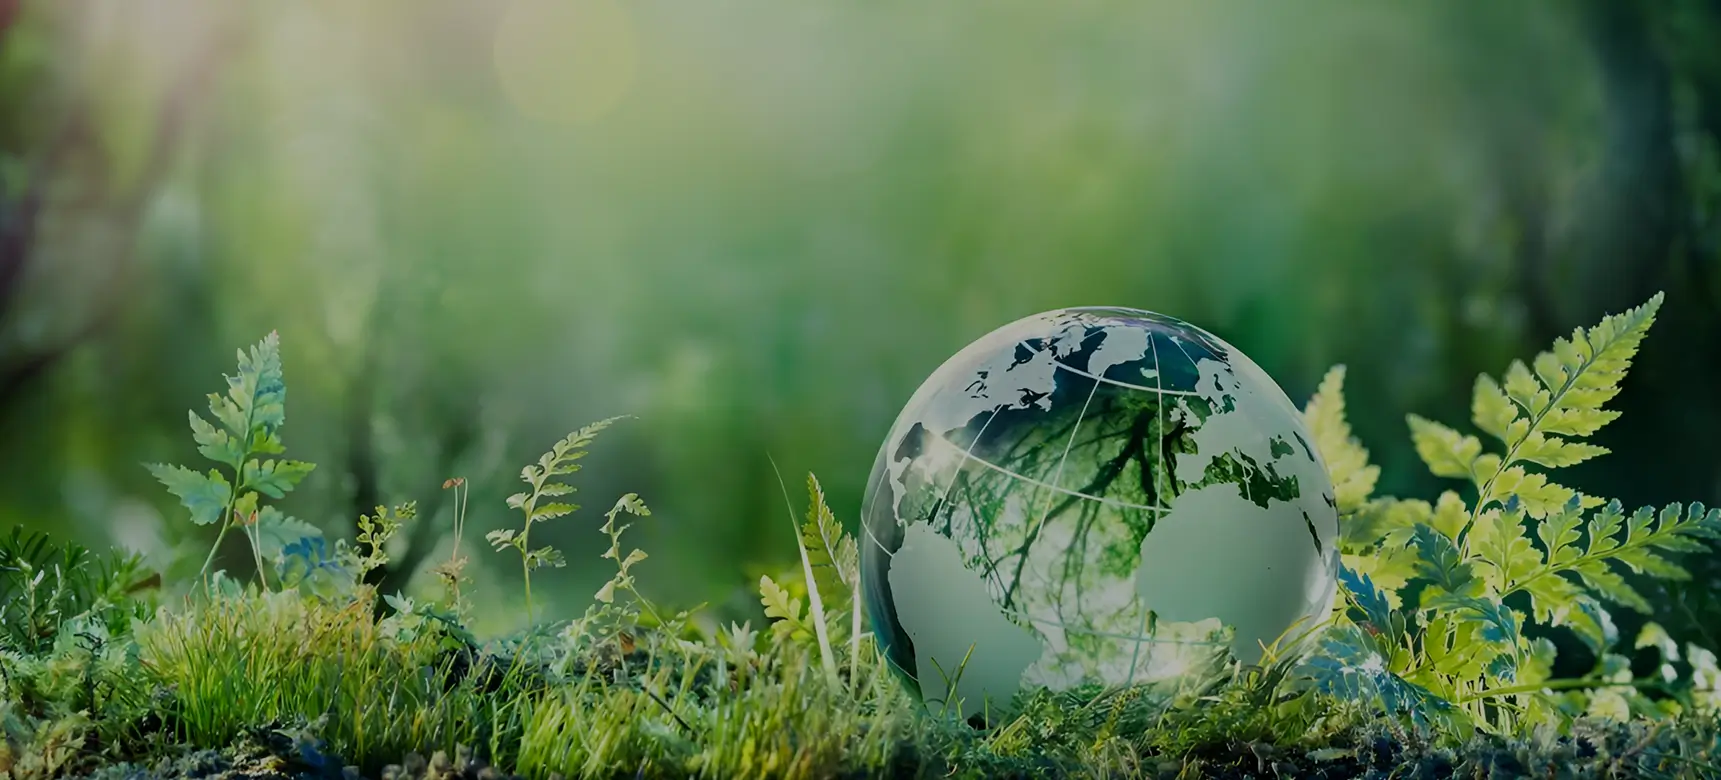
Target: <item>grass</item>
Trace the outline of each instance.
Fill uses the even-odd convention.
[[[1721,730],[1711,714],[1655,722],[1579,720],[1570,736],[1448,738],[1411,729],[1351,702],[1289,690],[1279,669],[1232,666],[1225,680],[1165,697],[1145,688],[1032,693],[1018,698],[1019,711],[986,730],[927,711],[899,685],[866,635],[831,677],[815,643],[734,626],[705,637],[677,615],[652,626],[594,620],[554,625],[479,645],[419,603],[378,619],[365,589],[341,600],[230,583],[136,620],[134,630],[110,636],[89,616],[69,615],[57,640],[35,652],[0,651],[5,690],[0,706],[0,776],[22,780],[69,776],[172,777],[214,774],[236,777],[618,777],[1213,777],[1496,776],[1715,777]],[[613,603],[628,603],[629,585]]]

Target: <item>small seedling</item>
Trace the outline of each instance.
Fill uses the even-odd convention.
[[[248,351],[238,351],[238,373],[227,377],[227,393],[207,395],[214,424],[192,411],[188,416],[199,454],[221,466],[202,473],[182,466],[158,463],[146,464],[151,473],[183,503],[195,525],[220,524],[217,537],[197,576],[203,582],[228,531],[242,527],[251,545],[259,577],[264,577],[265,548],[279,548],[302,537],[318,535],[315,528],[285,515],[273,507],[260,505],[260,495],[280,500],[313,470],[313,463],[267,457],[285,452],[279,431],[285,423],[285,390],[277,334],[273,332]]]
[[[581,467],[576,461],[585,456],[587,447],[599,433],[621,418],[613,417],[589,425],[568,435],[540,457],[536,464],[526,466],[521,473],[521,480],[530,486],[530,490],[514,494],[507,499],[508,506],[525,514],[523,527],[517,532],[512,529],[491,531],[486,537],[498,552],[513,547],[521,556],[528,623],[533,621],[533,607],[531,591],[531,572],[545,566],[562,567],[567,564],[561,552],[550,546],[532,548],[528,539],[535,524],[570,514],[578,509],[577,505],[561,502],[539,503],[546,498],[572,494],[576,489],[551,478],[576,473]]]
[[[470,488],[463,477],[455,477],[444,481],[442,489],[454,491],[453,545],[449,559],[433,568],[432,572],[443,585],[447,596],[447,606],[454,614],[464,617],[467,609],[460,590],[467,579],[463,574],[469,559],[460,555],[460,545],[463,538],[467,504]]]

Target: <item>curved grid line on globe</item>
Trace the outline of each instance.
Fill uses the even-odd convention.
[[[979,441],[1001,407],[996,407],[991,412],[987,420],[975,437],[975,441],[965,448],[950,441],[942,435],[934,434],[936,441],[963,450],[965,462],[970,459],[996,471],[1023,481],[1064,493],[1115,505],[1165,512],[1168,508],[1133,504],[1099,496],[1093,496],[1046,483],[1011,471],[1003,467],[972,455],[972,449]],[[1169,390],[1159,387],[1150,387],[1128,383],[1092,374],[1054,359],[1050,362],[1056,367],[1095,381],[1146,392],[1151,392],[1163,395],[1182,395],[1195,396],[1200,394],[1193,391]],[[1156,340],[1150,340],[1149,345],[1153,355],[1155,371],[1159,368]],[[866,528],[868,536],[886,555],[893,554],[874,537],[870,529]],[[946,487],[945,498],[957,479],[953,475],[950,485]],[[1019,345],[1031,347],[1031,341],[1020,341]],[[1162,418],[1158,424],[1163,428]],[[1184,356],[1189,357],[1186,350]]]

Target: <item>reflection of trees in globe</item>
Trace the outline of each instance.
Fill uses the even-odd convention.
[[[1115,309],[1072,309],[1030,317],[994,331],[949,360],[915,393],[887,438],[866,491],[864,560],[868,611],[892,661],[933,699],[967,656],[957,689],[971,713],[988,697],[999,707],[1023,684],[1061,689],[1173,679],[1228,649],[1247,662],[1297,620],[1323,617],[1332,597],[1337,527],[1331,486],[1294,407],[1271,379],[1241,353],[1193,326],[1149,312]],[[1236,628],[1227,644],[1220,623]]]

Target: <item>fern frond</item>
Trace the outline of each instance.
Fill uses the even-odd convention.
[[[1368,462],[1368,452],[1352,434],[1352,430],[1346,418],[1343,384],[1346,373],[1345,365],[1330,368],[1304,410],[1304,417],[1334,486],[1338,510],[1342,516],[1361,509],[1372,495],[1381,470]]]
[[[1508,367],[1503,386],[1486,377],[1477,380],[1472,414],[1478,427],[1501,441],[1506,450],[1496,463],[1474,475],[1479,489],[1477,511],[1528,488],[1540,488],[1539,501],[1526,497],[1526,511],[1538,519],[1559,508],[1551,505],[1565,489],[1544,482],[1537,485],[1516,465],[1524,461],[1550,469],[1578,464],[1607,452],[1606,448],[1572,440],[1590,435],[1619,416],[1616,412],[1602,409],[1602,405],[1616,396],[1641,343],[1655,319],[1664,297],[1660,292],[1644,304],[1620,314],[1609,315],[1591,329],[1576,328],[1571,337],[1557,339],[1550,350],[1537,355],[1532,368],[1517,360]],[[1586,497],[1585,503],[1592,506],[1600,502]]]
[[[787,640],[800,641],[810,641],[815,638],[813,628],[804,615],[800,598],[791,598],[786,591],[767,575],[762,575],[759,582],[761,601],[767,617],[772,620],[771,629],[774,640],[780,642]]]
[[[815,582],[823,597],[828,611],[836,612],[842,609],[857,586],[856,578],[858,557],[853,540],[844,531],[828,507],[822,487],[814,475],[808,474],[808,487],[810,500],[805,523],[799,529],[802,544],[806,549]]]

